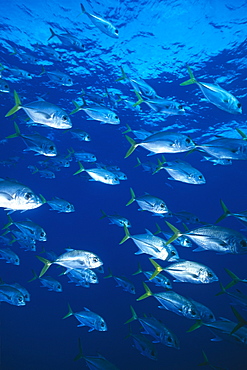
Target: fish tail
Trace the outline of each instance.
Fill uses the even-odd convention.
[[[227,285],[225,288],[225,290],[233,286],[239,282],[241,281],[241,279],[231,271],[229,269],[225,268],[225,270],[232,279],[232,281],[228,284]]]
[[[69,303],[68,306],[69,312],[62,318],[64,319],[74,314],[73,313],[73,312]]]
[[[85,171],[85,169],[81,163],[82,162],[78,162],[79,166],[79,170],[72,175],[76,175],[84,171]]]
[[[124,225],[125,236],[124,237],[120,242],[119,244],[122,244],[123,243],[130,238],[130,234],[128,228],[127,229],[126,225]]]
[[[204,360],[205,361],[197,365],[200,366],[204,366],[209,365],[211,367],[208,359],[204,351],[202,349]]]
[[[39,196],[43,204],[47,203],[46,199],[45,198],[42,194],[39,194]]]
[[[247,325],[247,322],[233,306],[231,306],[231,308],[234,314],[238,321],[238,323],[233,329],[230,334],[233,334],[242,327],[246,325]]]
[[[219,282],[221,289],[222,290],[215,295],[218,296],[222,294],[226,293],[226,289],[225,288],[221,282]]]
[[[159,225],[156,223],[157,231],[153,234],[156,235],[157,235],[162,232],[162,231]]]
[[[6,137],[7,139],[11,138],[15,138],[16,137],[21,136],[21,133],[19,128],[17,124],[16,123],[15,121],[14,123],[15,131],[16,131],[15,133]]]
[[[13,221],[10,215],[7,215],[9,222],[5,225],[4,226],[2,229],[5,230],[3,229],[8,229],[13,223]]]
[[[167,245],[171,243],[175,240],[182,235],[183,235],[177,228],[168,222],[166,220],[166,223],[170,229],[174,232],[174,234],[165,244]]]
[[[35,280],[39,277],[38,276],[34,270],[32,270],[32,272],[34,276],[32,279],[28,280],[28,282],[30,282]]]
[[[138,145],[134,140],[135,139],[130,138],[129,136],[125,135],[126,139],[128,140],[131,145],[130,149],[127,152],[125,156],[125,158],[126,158],[132,154],[132,153]]]
[[[146,293],[142,295],[142,296],[137,299],[137,301],[141,300],[153,295],[153,294],[148,286],[143,282],[143,285],[145,289]]]
[[[101,212],[103,215],[99,218],[102,219],[107,217],[107,215],[102,209]]]
[[[103,278],[109,278],[113,277],[113,276],[112,272],[110,268],[108,268],[109,272],[109,274]]]
[[[215,223],[218,223],[219,222],[228,216],[232,214],[229,210],[225,204],[221,199],[220,201],[221,205],[224,212],[223,215],[222,215],[217,219]]]
[[[119,68],[121,68],[122,76],[119,78],[115,80],[117,82],[123,80],[127,80],[128,78],[122,66]]]
[[[10,116],[17,112],[18,110],[22,108],[21,106],[21,102],[19,97],[15,89],[14,92],[14,96],[15,102],[15,106],[10,110],[8,112],[5,116],[6,117]]]
[[[46,73],[46,71],[43,65],[42,66],[42,70],[40,74],[38,75],[40,76]]]
[[[201,320],[197,320],[196,323],[191,326],[186,332],[191,332],[199,328],[203,325],[203,321]]]
[[[47,41],[48,41],[52,38],[56,36],[56,35],[52,28],[49,28],[51,33],[51,35],[48,39]]]
[[[8,55],[14,55],[18,54],[18,52],[16,48],[12,46],[13,52]]]
[[[194,76],[192,71],[188,65],[187,64],[187,69],[190,76],[190,79],[180,84],[180,86],[183,86],[192,84],[197,83],[197,82]]]
[[[42,257],[38,256],[36,256],[39,260],[45,264],[39,275],[39,277],[42,277],[48,269],[51,266],[52,262]]]
[[[79,347],[79,351],[78,355],[74,358],[74,361],[76,361],[84,357],[83,354],[81,343],[80,337],[78,340]]]
[[[164,157],[164,161],[161,161],[158,157],[158,164],[154,172],[152,173],[153,175],[158,172],[163,168],[164,168],[163,165],[166,161]]]
[[[82,13],[86,13],[85,7],[84,7],[82,3],[80,3],[81,8],[82,12]]]
[[[81,108],[84,104],[85,106],[85,103],[81,106],[75,101],[74,100],[72,101],[76,108],[71,112],[70,111],[70,115],[71,115],[78,112]]]
[[[131,275],[136,275],[142,273],[143,271],[141,267],[140,263],[138,263],[138,270]]]
[[[132,131],[131,127],[127,124],[126,123],[127,130],[122,133],[124,134],[129,132],[133,132]]]
[[[157,276],[160,272],[164,270],[158,263],[153,260],[154,259],[149,258],[150,262],[152,263],[155,268],[155,270],[149,280],[151,280]]]
[[[0,72],[2,72],[5,68],[1,62],[0,65]]]
[[[131,198],[129,201],[126,205],[127,206],[134,202],[135,200],[135,194],[132,188],[130,188]]]
[[[139,105],[144,102],[146,102],[144,100],[138,92],[139,91],[134,90],[135,93],[138,99],[138,101],[134,104],[131,106],[136,107],[138,105]]]
[[[131,305],[130,307],[132,315],[132,317],[123,324],[126,324],[138,319],[138,317],[133,307]]]
[[[141,161],[137,156],[136,160],[137,158],[137,164],[133,167],[137,167],[141,165],[142,165],[142,162]]]

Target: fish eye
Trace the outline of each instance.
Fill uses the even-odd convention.
[[[67,116],[63,116],[62,119],[62,120],[67,121]]]
[[[101,327],[105,327],[105,325],[103,321],[101,324]]]
[[[56,148],[54,146],[49,146],[51,147],[48,149],[53,150]]]
[[[22,297],[18,297],[18,301],[21,302],[23,301],[23,298]]]
[[[240,243],[242,247],[246,247],[247,245],[246,241],[244,240],[243,239]]]
[[[165,208],[165,207],[164,203],[161,203],[160,206],[161,208]]]
[[[26,193],[24,196],[25,199],[28,200],[32,197],[32,194],[30,193]]]
[[[172,338],[170,337],[168,337],[167,340],[170,344],[172,342]]]
[[[43,233],[42,231],[40,234],[41,237],[44,237],[45,235],[44,231]]]
[[[208,272],[208,277],[213,277],[213,274],[210,272]]]
[[[8,88],[8,85],[3,86],[6,88]]]
[[[96,257],[94,257],[93,260],[93,262],[98,262],[98,258]]]
[[[238,103],[237,106],[239,108],[241,108],[241,103]]]
[[[176,253],[177,252],[173,251],[171,253],[172,256],[176,255]]]
[[[183,109],[183,107],[184,106],[180,105],[179,104],[178,109]]]
[[[192,141],[188,138],[186,138],[186,143],[190,143]]]
[[[118,117],[119,116],[115,115],[115,119],[118,119]]]
[[[29,73],[26,75],[31,76],[31,74]]]
[[[202,178],[201,174],[200,176],[198,176],[199,179],[203,179]]]
[[[115,33],[118,34],[118,30],[116,28]]]
[[[193,310],[191,310],[191,314],[194,316],[196,316],[196,312]]]

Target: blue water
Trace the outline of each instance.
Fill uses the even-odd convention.
[[[168,1],[89,1],[83,5],[90,12],[111,21],[119,30],[119,39],[110,38],[94,26],[85,14],[81,15],[80,3],[76,1],[18,1],[1,3],[0,21],[0,61],[4,67],[17,67],[29,71],[34,77],[29,80],[14,76],[5,68],[1,75],[10,85],[11,93],[2,93],[0,102],[1,124],[0,151],[1,177],[14,179],[28,186],[37,194],[41,193],[47,200],[56,197],[66,199],[74,205],[75,213],[58,213],[45,204],[39,208],[22,213],[18,211],[11,215],[14,221],[29,219],[43,227],[47,234],[47,242],[37,242],[37,252],[23,251],[15,242],[11,248],[20,256],[20,266],[13,266],[0,259],[0,277],[7,282],[17,282],[27,288],[32,298],[23,308],[0,302],[0,369],[5,370],[81,369],[86,368],[85,360],[73,361],[78,352],[78,340],[80,336],[84,355],[88,356],[100,353],[120,369],[176,369],[193,370],[203,361],[202,349],[213,365],[234,370],[247,369],[246,348],[228,341],[214,342],[209,340],[214,336],[205,326],[191,333],[185,333],[194,321],[158,308],[158,302],[152,297],[136,302],[137,298],[144,293],[143,274],[132,276],[140,263],[143,269],[152,269],[147,254],[135,255],[137,248],[131,239],[120,245],[124,232],[122,228],[109,224],[108,219],[100,219],[102,210],[111,215],[115,213],[127,217],[132,224],[131,235],[144,233],[146,228],[155,233],[157,222],[162,229],[168,229],[163,219],[139,210],[136,202],[126,207],[132,186],[137,196],[148,193],[163,199],[172,212],[185,210],[194,214],[207,223],[214,223],[222,213],[221,198],[233,213],[247,209],[246,184],[246,161],[235,161],[229,166],[214,166],[212,162],[201,162],[202,154],[197,151],[190,154],[164,154],[168,160],[183,159],[200,170],[206,179],[206,185],[194,185],[168,180],[168,175],[164,170],[154,175],[135,166],[139,157],[142,162],[149,160],[157,162],[158,155],[149,158],[145,149],[138,147],[130,157],[123,159],[130,146],[123,134],[127,124],[136,130],[141,128],[151,131],[166,129],[187,134],[197,143],[201,143],[216,135],[239,138],[236,127],[246,133],[246,50],[246,4],[245,0],[209,1],[178,0]],[[21,110],[13,117],[5,118],[5,114],[14,106],[13,91],[17,91],[24,105],[40,97],[61,107],[68,113],[75,109],[72,100],[78,100],[82,89],[104,96],[106,87],[117,89],[125,96],[137,100],[130,84],[115,81],[121,76],[121,64],[130,76],[142,78],[155,89],[158,95],[178,101],[185,107],[186,114],[182,116],[161,116],[142,103],[140,112],[133,111],[120,102],[113,109],[121,119],[120,125],[101,124],[90,119],[83,110],[71,116],[73,128],[81,128],[90,134],[91,142],[81,142],[72,138],[69,132],[39,126],[29,127],[25,125],[26,114]],[[31,152],[23,152],[25,145],[21,138],[3,140],[14,132],[13,120],[18,123],[22,133],[37,132],[54,140],[60,154],[66,157],[70,148],[87,151],[96,155],[99,163],[119,166],[129,179],[115,186],[89,181],[82,176],[72,176],[79,168],[74,158],[67,167],[56,173],[54,179],[41,178],[39,173],[32,174],[27,167],[46,159]],[[58,276],[62,270],[52,265],[48,274],[61,281],[63,293],[52,292],[40,287],[40,281],[27,282],[32,278],[32,269],[39,273],[43,264],[36,258],[44,249],[61,255],[67,247],[92,251],[103,259],[105,274],[98,274],[99,283],[86,288],[68,284],[67,276]],[[180,339],[180,350],[155,344],[159,355],[157,362],[141,355],[132,345],[132,339],[127,337],[130,329],[124,323],[131,317],[130,304],[134,307],[138,315],[151,314],[166,324]],[[193,253],[191,249],[178,247],[179,257],[209,265],[218,276],[224,286],[231,280],[223,268],[228,268],[242,278],[246,278],[246,255],[221,255],[211,252]],[[218,320],[221,316],[236,321],[227,295],[214,296],[221,288],[217,282],[209,285],[195,285],[187,283],[173,283],[174,291],[209,306]],[[205,100],[197,85],[179,86],[188,77],[186,62],[190,65],[198,80],[219,84],[238,98],[243,107],[243,115],[234,115],[219,109]],[[86,307],[102,316],[109,327],[107,332],[89,332],[87,327],[78,327],[75,317],[63,318],[68,311],[68,302],[75,313]],[[84,42],[85,52],[63,46],[56,37],[48,41],[51,26],[58,35],[67,31]],[[135,284],[136,294],[132,295],[116,286],[114,279],[103,279],[110,267],[114,275],[124,275]],[[68,87],[53,83],[46,74],[40,75],[43,65],[47,71],[59,70],[71,76],[74,84]],[[51,45],[61,56],[62,61],[55,61],[42,52],[42,45]],[[244,228],[234,217],[228,217],[219,224],[239,231]],[[37,65],[26,62],[20,57],[24,51],[38,58]],[[8,222],[6,211],[0,208],[0,228]],[[1,162],[18,155],[19,159],[16,165],[8,166]],[[131,326],[133,333],[140,333],[140,325],[136,320]],[[170,222],[183,231],[182,223],[176,223],[176,218],[169,218]],[[240,283],[235,287],[246,293],[246,286]],[[153,292],[163,290],[148,283]],[[246,312],[237,306],[242,316],[246,318]],[[20,53],[12,55],[14,46]],[[95,164],[84,163],[87,169]],[[105,98],[105,103],[110,108],[109,101]],[[196,226],[188,224],[189,230]]]

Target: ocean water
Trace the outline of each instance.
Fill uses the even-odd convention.
[[[142,282],[146,280],[143,274],[132,275],[141,263],[143,270],[152,270],[148,254],[135,255],[138,249],[131,239],[119,245],[125,234],[123,228],[110,224],[107,218],[102,219],[101,209],[108,215],[119,214],[131,221],[130,235],[144,234],[146,229],[156,233],[158,223],[162,230],[170,231],[166,224],[166,220],[184,232],[184,225],[174,217],[168,218],[157,217],[146,211],[139,211],[136,201],[127,207],[131,187],[138,198],[146,193],[163,199],[171,212],[188,211],[207,224],[213,224],[223,214],[221,199],[234,214],[247,209],[247,181],[245,160],[234,160],[230,166],[215,165],[210,161],[202,161],[204,153],[197,150],[191,153],[164,154],[167,161],[184,160],[202,172],[206,180],[206,184],[196,185],[169,180],[167,172],[163,170],[154,175],[137,165],[137,156],[141,162],[151,161],[156,164],[161,155],[147,156],[148,151],[139,146],[128,158],[124,158],[130,146],[123,133],[128,125],[134,130],[144,129],[153,132],[164,130],[186,134],[198,145],[219,135],[232,138],[240,138],[237,128],[247,134],[246,125],[246,21],[247,8],[245,0],[209,1],[178,0],[164,1],[88,1],[83,3],[87,11],[111,22],[119,31],[119,38],[113,38],[100,31],[81,10],[80,1],[22,1],[12,0],[1,4],[0,21],[0,61],[3,67],[1,74],[10,86],[10,93],[1,93],[0,108],[1,119],[0,158],[1,177],[13,179],[28,186],[47,200],[57,197],[65,199],[74,205],[76,212],[64,213],[50,210],[49,204],[24,212],[17,211],[10,214],[15,222],[29,219],[43,227],[47,235],[47,242],[36,242],[36,252],[22,250],[16,241],[9,247],[20,257],[20,265],[7,264],[5,260],[0,260],[0,278],[7,283],[17,282],[30,291],[31,299],[23,308],[0,302],[0,370],[87,369],[85,359],[73,360],[79,352],[78,341],[80,337],[84,357],[99,353],[121,370],[144,369],[190,370],[198,368],[205,352],[213,368],[240,370],[247,368],[246,346],[229,340],[211,341],[214,335],[205,325],[191,333],[186,331],[196,322],[159,307],[158,301],[152,297],[137,301],[145,292]],[[15,89],[24,105],[41,98],[62,108],[69,114],[75,107],[73,101],[82,104],[82,88],[87,103],[92,104],[87,98],[91,92],[101,97],[104,105],[113,110],[120,118],[120,125],[104,124],[92,119],[82,110],[70,116],[74,128],[85,130],[92,140],[87,142],[74,139],[69,131],[29,124],[22,109],[12,116],[4,117],[15,104],[13,94]],[[97,158],[97,162],[109,166],[119,166],[128,178],[114,186],[89,180],[86,175],[72,176],[80,168],[74,157],[70,156],[70,167],[61,167],[52,179],[42,177],[40,172],[32,173],[27,166],[35,166],[42,171],[41,161],[47,161],[51,170],[50,158],[24,150],[26,146],[21,137],[5,139],[15,132],[14,121],[23,135],[38,133],[53,140],[60,156],[67,157],[71,149],[93,153]],[[66,275],[60,275],[63,269],[53,264],[47,273],[62,284],[63,292],[48,291],[38,280],[27,282],[33,278],[32,270],[39,274],[43,265],[35,256],[47,257],[44,252],[64,253],[66,248],[86,250],[97,254],[103,261],[104,273],[97,273],[99,283],[86,288],[68,282]],[[164,323],[179,338],[180,350],[158,343],[154,344],[158,354],[156,361],[144,356],[134,347],[130,332],[137,335],[141,330],[139,322],[133,321],[130,328],[125,323],[132,316],[129,306],[133,306],[138,316],[151,315]],[[224,287],[231,280],[225,269],[229,269],[242,279],[246,278],[246,254],[218,254],[213,251],[193,252],[193,248],[177,247],[180,258],[205,264],[215,272]],[[237,322],[232,310],[228,294],[216,295],[220,290],[219,282],[204,285],[178,282],[173,282],[173,290],[210,308],[217,319],[224,318]],[[121,65],[130,78],[142,78],[156,91],[157,95],[177,102],[185,108],[185,115],[167,115],[155,112],[144,102],[137,111],[125,103],[124,99],[138,100],[129,81],[116,81],[121,75]],[[186,64],[190,66],[199,81],[217,84],[234,95],[242,104],[243,114],[231,114],[218,108],[205,99],[197,84],[180,86],[189,77]],[[88,332],[89,327],[79,327],[75,317],[63,318],[68,313],[68,303],[74,312],[82,311],[85,307],[102,316],[109,330]],[[51,27],[57,35],[68,32],[84,43],[84,51],[65,45],[56,37],[49,40]],[[114,278],[104,279],[110,267],[113,275],[127,277],[135,284],[136,294],[131,294],[116,286]],[[65,86],[50,80],[47,73],[41,74],[44,66],[46,73],[58,70],[72,77],[73,85]],[[246,229],[235,217],[227,217],[218,224],[246,234]],[[33,79],[13,75],[12,67],[28,71]],[[105,92],[116,91],[123,98],[113,104]],[[246,293],[246,285],[240,282],[228,291]],[[60,60],[54,60],[44,47],[50,45],[60,56]],[[7,212],[0,208],[0,228],[8,222]],[[155,294],[164,290],[148,282],[150,288]],[[243,317],[247,317],[243,307],[234,306]],[[82,162],[86,169],[96,167],[95,163]],[[25,52],[36,58],[35,62],[25,59]],[[192,230],[200,225],[186,222],[188,229]],[[155,260],[164,267],[170,265],[165,261]]]

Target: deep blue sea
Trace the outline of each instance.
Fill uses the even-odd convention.
[[[130,146],[123,133],[129,124],[132,130],[164,131],[182,133],[189,136],[197,145],[219,136],[240,138],[237,128],[247,134],[246,39],[247,5],[245,0],[169,0],[127,0],[83,1],[86,11],[112,23],[119,30],[119,38],[113,38],[100,31],[82,11],[79,0],[1,1],[0,22],[0,49],[1,77],[9,84],[10,92],[1,92],[0,109],[1,132],[0,141],[0,178],[13,179],[29,187],[47,200],[57,197],[74,204],[75,212],[59,213],[45,204],[36,209],[10,213],[14,222],[29,219],[43,227],[47,235],[47,242],[36,241],[36,251],[24,251],[16,241],[9,246],[20,257],[20,265],[7,264],[4,259],[0,259],[0,278],[7,283],[18,282],[30,292],[31,301],[20,307],[0,302],[0,370],[73,370],[87,368],[85,359],[73,360],[79,352],[78,341],[80,337],[84,357],[95,356],[99,353],[121,370],[139,369],[194,370],[203,362],[203,350],[206,354],[212,367],[233,370],[247,369],[246,347],[233,341],[210,341],[215,336],[205,325],[192,332],[186,332],[196,322],[159,307],[158,301],[153,297],[137,301],[145,292],[142,282],[146,280],[144,274],[132,275],[141,263],[142,270],[153,270],[148,254],[135,255],[138,249],[131,238],[119,246],[125,234],[123,228],[109,223],[109,218],[101,218],[102,210],[108,215],[119,214],[131,222],[130,235],[145,234],[146,229],[155,234],[158,224],[162,230],[169,231],[166,220],[185,233],[183,223],[174,217],[168,218],[153,216],[151,212],[139,210],[137,202],[126,206],[131,197],[130,187],[139,198],[147,193],[162,199],[171,212],[188,211],[204,222],[212,225],[223,213],[220,200],[224,201],[231,212],[238,213],[247,209],[247,169],[245,160],[233,160],[231,165],[222,165],[202,160],[205,154],[197,150],[191,153],[164,154],[167,161],[180,160],[186,161],[203,173],[207,183],[198,185],[171,180],[164,169],[154,175],[137,165],[137,156],[141,162],[156,162],[161,155],[146,156],[149,152],[139,145],[128,158],[124,158]],[[92,94],[102,98],[102,104],[116,113],[120,119],[120,125],[104,124],[90,118],[84,109],[70,116],[73,128],[84,130],[90,135],[92,141],[80,141],[72,137],[71,131],[30,124],[27,114],[21,109],[9,118],[4,116],[15,105],[14,90],[18,93],[23,106],[41,98],[60,107],[69,113],[75,109],[73,101],[83,105],[82,93],[88,105],[94,103],[87,97]],[[61,282],[63,292],[48,291],[38,279],[28,282],[33,276],[32,270],[39,274],[44,264],[36,256],[50,257],[45,252],[64,253],[66,248],[85,250],[95,253],[103,260],[104,273],[97,273],[99,283],[88,288],[69,283],[66,275],[59,275],[65,270],[53,264],[46,273]],[[21,137],[5,139],[15,132],[14,121],[23,135],[38,133],[54,141],[59,156],[68,158],[69,150],[93,153],[98,159],[93,163],[82,162],[86,169],[93,168],[99,163],[108,166],[118,166],[127,178],[114,186],[90,180],[86,173],[74,176],[80,165],[71,154],[68,167],[53,168],[49,158],[31,151],[23,151],[27,147]],[[132,315],[129,306],[133,306],[138,316],[151,315],[160,320],[177,336],[180,342],[180,350],[156,342],[157,362],[144,356],[134,347],[132,335],[142,332],[139,321],[133,321],[130,328],[125,323]],[[247,254],[218,254],[213,251],[193,252],[193,248],[176,247],[181,259],[195,261],[210,267],[224,286],[231,280],[225,269],[229,269],[242,279],[246,278]],[[217,319],[224,318],[237,322],[232,310],[230,297],[226,294],[215,296],[220,290],[220,283],[200,284],[173,282],[173,291],[210,307]],[[184,115],[169,115],[156,112],[143,102],[137,111],[124,100],[138,101],[129,81],[116,81],[121,75],[121,66],[131,79],[144,79],[162,98],[179,102],[185,109]],[[219,85],[237,98],[242,105],[243,114],[232,114],[218,108],[205,98],[197,85],[179,86],[189,78],[186,64],[191,67],[197,80]],[[76,327],[79,323],[74,316],[62,319],[68,312],[68,303],[74,312],[83,311],[85,307],[103,317],[108,327],[107,332],[89,331],[88,327]],[[137,294],[131,294],[117,286],[114,278],[104,279],[110,268],[114,276],[124,276],[133,282]],[[84,46],[84,51],[63,43],[56,37],[51,38],[50,27],[58,35],[64,34],[77,38]],[[227,217],[218,224],[246,234],[246,227],[235,217]],[[51,80],[48,73],[60,70],[74,81],[70,87]],[[43,169],[41,161],[46,161],[47,168],[54,172],[55,178],[40,177]],[[0,207],[0,230],[8,222],[7,211]],[[12,68],[25,70],[32,76],[28,79],[13,74]],[[240,282],[228,291],[247,293],[246,285]],[[45,49],[48,45],[61,57],[57,60]],[[153,294],[165,290],[147,282]],[[247,320],[246,310],[236,305],[238,312]],[[117,93],[113,104],[106,92]],[[185,223],[190,231],[201,225]],[[35,166],[40,170],[33,174],[27,166]],[[155,260],[164,267],[170,265],[165,261]],[[132,131],[128,135],[140,143]],[[149,335],[144,335],[150,341],[155,340]],[[26,59],[26,53],[35,59]],[[18,230],[13,224],[9,230]]]

